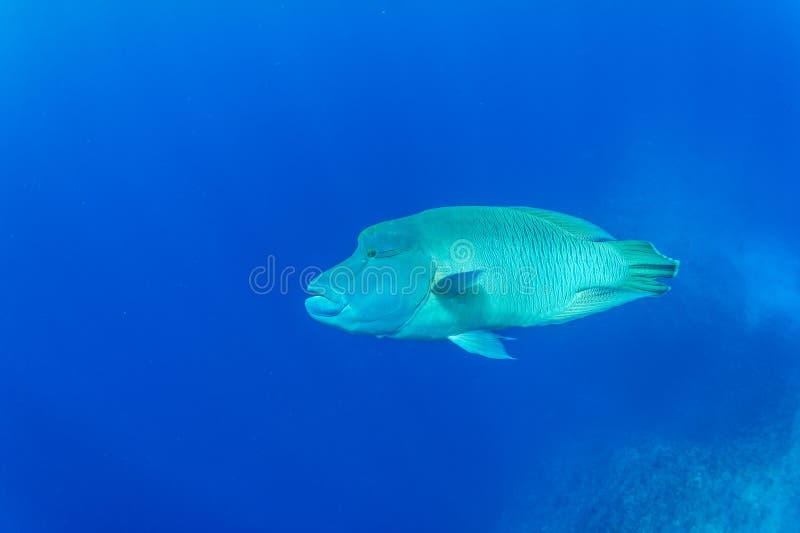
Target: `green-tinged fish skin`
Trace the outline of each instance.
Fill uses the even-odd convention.
[[[644,297],[661,295],[670,288],[656,279],[676,276],[679,262],[661,254],[646,241],[619,241],[600,228],[580,218],[545,210],[521,207],[460,207],[435,208],[412,216],[379,223],[362,231],[356,252],[349,259],[322,274],[310,284],[309,291],[317,296],[307,299],[307,309],[314,319],[356,333],[407,339],[450,339],[465,350],[494,358],[507,358],[500,336],[491,333],[501,329],[566,322]],[[349,284],[332,283],[341,272],[349,272]],[[333,316],[327,309],[342,310]]]

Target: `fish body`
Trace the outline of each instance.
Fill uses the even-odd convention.
[[[670,288],[656,279],[676,276],[679,262],[663,255],[648,241],[619,241],[598,226],[579,218],[547,210],[522,207],[459,206],[439,208],[373,225],[361,233],[357,250],[349,259],[322,274],[308,286],[313,295],[305,304],[313,318],[351,332],[406,339],[449,339],[469,352],[495,358],[508,358],[498,330],[559,323],[579,318],[647,296],[660,296]]]

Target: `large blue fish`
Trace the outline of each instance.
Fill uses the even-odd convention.
[[[509,358],[497,329],[563,323],[647,296],[660,296],[670,289],[656,278],[672,278],[677,274],[679,262],[660,253],[649,241],[617,240],[606,231],[583,219],[551,211],[522,207],[464,207],[443,207],[370,226],[359,235],[357,249],[351,257],[318,276],[308,286],[307,312],[316,320],[355,333],[406,339],[447,339],[469,352],[497,359]]]

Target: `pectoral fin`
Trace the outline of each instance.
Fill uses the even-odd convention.
[[[507,353],[501,340],[514,340],[511,338],[498,335],[493,332],[484,330],[475,330],[447,337],[452,342],[467,352],[494,359],[515,359]]]
[[[433,284],[432,290],[435,294],[447,297],[451,297],[465,294],[474,287],[484,272],[483,270],[474,270],[470,271],[457,273],[443,277]]]

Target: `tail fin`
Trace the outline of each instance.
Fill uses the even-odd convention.
[[[663,283],[656,280],[656,278],[672,278],[677,275],[679,267],[679,261],[670,258],[660,253],[651,242],[644,241],[629,240],[625,241],[611,241],[604,243],[615,249],[629,267],[628,276],[618,288],[636,292],[643,292],[655,296],[665,293],[671,288]]]

